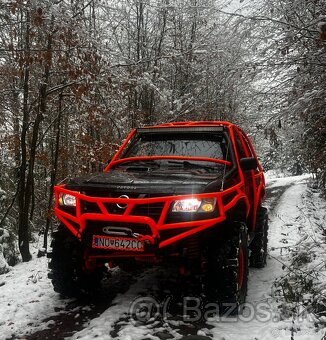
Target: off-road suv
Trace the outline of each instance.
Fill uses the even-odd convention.
[[[247,290],[248,262],[255,267],[263,267],[266,261],[267,241],[267,210],[261,206],[265,191],[264,175],[250,141],[244,132],[232,123],[215,121],[171,123],[135,129],[129,135],[103,172],[71,180],[66,184],[55,187],[55,214],[61,223],[53,236],[49,276],[52,280],[55,291],[68,296],[97,287],[107,266],[119,266],[129,268],[143,262],[154,263],[170,261],[179,266],[182,273],[196,272],[201,277],[206,295],[222,303],[234,303],[238,305],[244,302]]]

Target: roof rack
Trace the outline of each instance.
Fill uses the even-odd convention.
[[[146,128],[152,128],[163,127],[161,128],[170,127],[176,127],[195,126],[226,126],[228,127],[234,124],[231,123],[226,121],[189,121],[187,122],[173,122],[160,124],[152,126],[146,126]]]
[[[211,133],[222,132],[225,130],[225,127],[220,125],[212,126],[202,126],[191,125],[187,126],[159,126],[140,128],[137,129],[137,132],[141,134],[157,134],[155,133],[164,134],[172,133],[174,132],[178,134],[181,133],[203,133],[207,132]]]

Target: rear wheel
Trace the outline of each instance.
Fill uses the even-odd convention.
[[[247,292],[248,270],[248,237],[246,225],[243,223],[233,223],[232,227],[221,244],[211,244],[208,249],[207,266],[207,271],[204,280],[206,294],[209,300],[219,302],[220,313],[226,313],[237,314],[240,310],[242,305],[245,301]]]
[[[257,268],[263,268],[266,264],[267,255],[268,233],[268,212],[266,208],[262,207],[257,209],[256,226],[256,234],[250,246],[251,253],[250,258],[250,266]]]
[[[103,276],[103,271],[101,268],[97,268],[91,272],[87,272],[83,269],[84,263],[83,254],[84,256],[83,248],[79,240],[74,237],[66,228],[61,227],[57,232],[53,233],[52,245],[52,252],[48,254],[51,259],[49,263],[50,272],[48,276],[51,280],[55,291],[66,297],[70,297],[79,296],[84,293],[88,294],[98,289]]]

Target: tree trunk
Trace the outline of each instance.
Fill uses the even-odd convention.
[[[56,180],[58,162],[59,154],[60,134],[61,130],[60,128],[61,124],[62,108],[62,102],[63,96],[61,92],[59,96],[58,109],[58,115],[56,120],[56,124],[55,128],[56,136],[54,148],[54,154],[51,172],[50,177],[50,187],[48,200],[48,204],[46,222],[45,230],[44,231],[43,247],[47,252],[48,238],[48,233],[50,228],[51,222],[51,215],[53,196],[54,191],[54,187]]]
[[[30,14],[28,10],[26,12],[26,21],[25,44],[25,63],[23,72],[23,117],[21,133],[21,140],[20,144],[21,148],[21,161],[19,171],[19,176],[17,200],[18,204],[18,236],[19,248],[23,261],[26,262],[32,258],[29,249],[29,235],[28,216],[29,212],[25,210],[25,202],[26,192],[25,183],[26,179],[27,157],[27,147],[26,142],[29,123],[29,97],[30,57]]]
[[[45,61],[44,71],[39,90],[39,101],[33,126],[31,143],[29,149],[29,158],[27,163],[27,147],[26,143],[27,137],[27,131],[29,127],[29,107],[28,103],[29,95],[30,39],[30,13],[26,9],[26,23],[25,44],[26,58],[24,70],[23,113],[23,119],[21,139],[21,148],[22,160],[20,170],[20,174],[18,200],[18,224],[19,248],[24,262],[30,261],[31,257],[29,249],[29,221],[31,205],[33,201],[34,189],[34,173],[37,145],[40,127],[43,118],[46,111],[47,89],[52,61],[52,46],[53,22],[54,18],[52,15],[50,33],[48,34],[47,49],[47,58]],[[25,171],[28,166],[28,172]]]

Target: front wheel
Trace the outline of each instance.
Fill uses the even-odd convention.
[[[207,255],[207,271],[204,280],[205,291],[209,300],[218,302],[221,314],[228,311],[231,314],[237,314],[240,310],[242,305],[245,301],[247,292],[248,272],[248,235],[245,223],[235,222],[229,229],[229,230],[221,242],[209,245]]]
[[[103,271],[101,268],[97,268],[90,272],[84,271],[83,248],[79,240],[77,239],[65,228],[62,226],[57,232],[53,233],[53,237],[51,245],[52,249],[52,252],[48,254],[50,258],[49,267],[50,268],[49,277],[52,281],[54,290],[64,297],[75,297],[86,293],[88,294],[98,289],[103,276]]]

